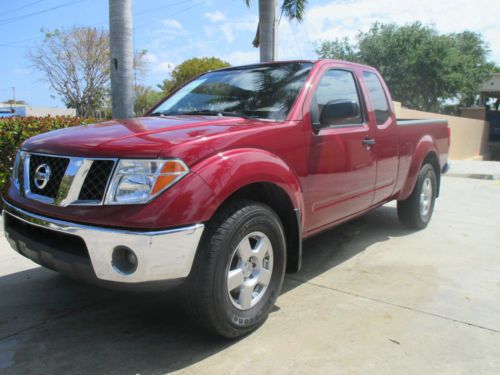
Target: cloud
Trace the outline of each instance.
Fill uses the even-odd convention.
[[[235,37],[234,36],[233,29],[231,25],[232,24],[227,23],[227,24],[222,25],[221,24],[220,29],[225,37],[225,38],[228,43],[232,43],[233,42]]]
[[[213,12],[208,12],[204,14],[204,17],[208,19],[210,21],[216,23],[216,22],[220,22],[226,20],[226,18],[225,14],[218,10]]]
[[[232,21],[224,22],[219,24],[218,29],[224,37],[227,43],[233,43],[238,33],[239,34],[243,34],[247,35],[249,31],[254,33],[257,27],[258,21],[257,17],[251,17],[247,20],[243,21]]]
[[[179,31],[183,29],[183,28],[180,22],[176,20],[171,18],[169,18],[161,20],[161,22],[165,29],[173,31]]]
[[[246,51],[237,51],[231,52],[221,56],[222,60],[229,62],[233,66],[257,63],[259,62],[259,53],[258,49],[253,49]]]
[[[176,65],[176,64],[170,61],[164,61],[159,63],[155,66],[155,70],[158,72],[164,73],[171,74],[174,69],[175,69]]]

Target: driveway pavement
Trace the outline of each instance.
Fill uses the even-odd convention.
[[[287,277],[284,291],[265,325],[248,337],[232,342],[208,336],[198,331],[182,314],[173,295],[116,293],[77,283],[37,266],[10,250],[0,233],[0,374],[159,374],[173,372],[192,374],[367,374],[458,374],[499,374],[500,368],[500,181],[452,177],[445,177],[433,219],[429,227],[421,232],[408,231],[399,225],[394,204],[387,205],[363,217],[307,241],[304,247],[304,266],[301,272]]]

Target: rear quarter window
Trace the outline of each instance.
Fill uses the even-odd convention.
[[[390,107],[383,87],[378,76],[372,72],[364,71],[363,76],[368,89],[371,100],[376,117],[377,125],[381,125],[385,123],[390,116]]]

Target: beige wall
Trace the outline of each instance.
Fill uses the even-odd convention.
[[[51,116],[67,116],[76,117],[76,109],[69,108],[61,108],[39,107],[29,107],[28,105],[26,113],[27,116],[42,117],[50,115]]]
[[[472,119],[446,115],[413,110],[401,107],[400,103],[394,103],[397,118],[412,119],[429,119],[434,118],[447,120],[451,131],[451,143],[449,155],[450,159],[460,160],[475,159],[479,159],[487,155],[488,149],[489,125],[486,121]]]

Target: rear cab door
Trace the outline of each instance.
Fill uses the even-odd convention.
[[[366,93],[366,98],[370,123],[374,124],[375,143],[373,147],[373,155],[376,161],[376,175],[375,188],[372,205],[376,205],[391,198],[395,188],[398,173],[399,161],[399,139],[397,123],[391,98],[388,89],[379,73],[375,70],[364,67],[361,74],[362,84]]]
[[[305,234],[312,234],[369,208],[373,200],[376,169],[375,157],[372,145],[366,142],[375,138],[374,125],[368,116],[366,102],[359,76],[362,72],[355,65],[332,62],[324,64],[314,78],[303,107],[305,127],[307,167],[307,173],[302,182],[304,194]],[[359,104],[359,115],[337,123],[321,124],[318,133],[313,132],[312,124],[319,122],[321,110],[326,103],[337,100],[351,100]]]

